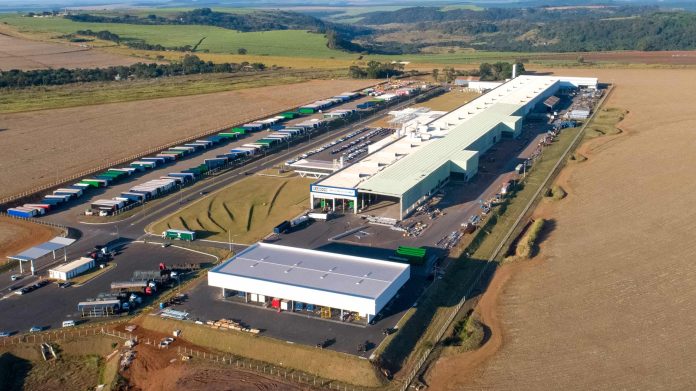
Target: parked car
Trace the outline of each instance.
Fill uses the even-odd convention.
[[[30,333],[41,332],[43,329],[43,327],[39,326],[32,326],[29,331]]]
[[[20,275],[14,274],[10,276],[11,280],[12,281],[16,281],[22,278],[22,276]]]
[[[73,285],[73,283],[68,281],[68,282],[63,283],[60,287],[63,288],[67,288]]]
[[[0,337],[7,337],[11,336],[11,333],[6,331],[0,331]]]

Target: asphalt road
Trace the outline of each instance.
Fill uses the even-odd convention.
[[[166,248],[154,244],[132,243],[125,243],[119,253],[109,262],[113,264],[111,269],[80,286],[61,288],[54,284],[50,284],[20,296],[9,292],[5,288],[0,294],[0,309],[0,331],[27,332],[31,326],[40,326],[44,328],[60,328],[63,320],[81,320],[77,309],[77,303],[96,296],[100,293],[109,292],[111,281],[126,281],[130,280],[135,270],[158,270],[159,262],[164,262],[170,265],[180,263],[208,263],[214,261],[213,257],[171,246]],[[27,278],[16,282],[23,285],[29,283],[31,279]]]

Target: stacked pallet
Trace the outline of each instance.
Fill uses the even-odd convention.
[[[231,330],[248,332],[254,334],[259,334],[261,330],[252,328],[246,327],[239,323],[231,320],[221,319],[217,321],[207,321],[206,324],[210,326],[214,329],[218,329],[223,330],[227,329]]]

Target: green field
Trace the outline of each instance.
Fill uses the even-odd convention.
[[[249,54],[277,56],[322,57],[334,57],[349,56],[349,54],[326,48],[326,40],[323,35],[296,30],[253,32],[242,32],[209,26],[187,25],[139,25],[111,23],[81,23],[58,17],[50,18],[31,18],[6,14],[0,16],[0,22],[5,22],[23,32],[34,33],[68,34],[87,29],[95,31],[107,30],[124,38],[140,39],[151,44],[158,44],[168,47],[195,45],[200,39],[205,38],[199,49],[217,53],[236,53],[239,48],[246,48]]]
[[[148,230],[153,233],[159,234],[169,228],[193,230],[197,232],[199,238],[222,241],[228,241],[228,229],[230,239],[236,243],[252,243],[272,232],[273,227],[285,220],[292,219],[304,211],[308,206],[308,189],[312,180],[298,177],[285,177],[253,176],[240,181],[189,206],[152,225]]]
[[[168,47],[194,45],[202,38],[207,37],[199,47],[199,51],[207,50],[211,53],[234,54],[235,61],[259,61],[271,64],[284,65],[282,58],[307,58],[305,67],[315,67],[311,61],[315,59],[331,59],[342,65],[346,62],[356,60],[361,57],[363,62],[373,59],[381,61],[408,61],[420,64],[456,65],[477,63],[483,61],[507,61],[523,58],[535,59],[554,55],[550,54],[503,52],[490,52],[470,50],[464,50],[454,53],[387,55],[378,55],[362,56],[358,54],[329,49],[326,45],[326,39],[323,35],[299,30],[268,31],[262,32],[239,32],[211,26],[183,25],[142,25],[74,22],[60,17],[50,18],[31,18],[7,14],[0,14],[0,23],[4,22],[23,33],[55,37],[59,35],[73,33],[79,30],[90,29],[94,31],[107,30],[126,38],[140,39],[151,44],[158,44]],[[248,56],[236,56],[237,49],[244,47],[248,50]],[[263,61],[266,56],[274,57],[268,61]]]

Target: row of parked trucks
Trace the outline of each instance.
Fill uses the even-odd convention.
[[[232,149],[229,153],[206,159],[202,164],[181,172],[168,174],[157,179],[149,181],[134,187],[116,197],[93,201],[86,213],[92,215],[108,216],[130,205],[146,201],[193,182],[206,172],[249,157],[292,141],[335,119],[344,118],[356,110],[335,110],[326,114],[324,119],[312,119],[287,127],[280,123],[320,111],[336,104],[343,103],[362,96],[355,92],[345,92],[334,97],[303,106],[296,111],[285,112],[273,117],[245,124],[211,136],[165,150],[153,156],[141,158],[121,168],[112,168],[93,177],[84,179],[72,185],[53,191],[53,194],[47,195],[39,202],[8,209],[7,213],[12,216],[26,218],[41,216],[57,206],[80,197],[91,188],[103,188],[130,176],[144,171],[153,169],[224,142],[244,137],[248,133],[268,130],[273,132],[261,139]],[[372,107],[376,102],[370,103],[362,108]]]

